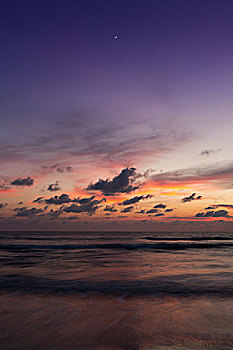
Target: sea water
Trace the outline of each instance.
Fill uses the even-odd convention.
[[[133,232],[0,232],[0,350],[87,350],[96,349],[100,350],[205,349],[233,349],[233,233],[162,233]]]

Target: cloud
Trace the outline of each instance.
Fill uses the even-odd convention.
[[[122,210],[121,209],[121,213],[127,213],[132,211],[134,207],[132,206],[128,206],[130,207],[127,207]]]
[[[94,190],[101,191],[104,195],[108,196],[109,195],[115,195],[121,193],[129,193],[139,188],[139,184],[135,184],[136,180],[138,179],[138,175],[135,168],[126,168],[122,170],[120,174],[116,176],[111,180],[107,179],[105,180],[99,179],[99,181],[94,184],[90,183],[88,187],[87,186],[87,190]]]
[[[117,118],[112,122],[99,124],[99,126],[93,127],[93,120],[88,118],[75,115],[72,119],[67,119],[58,125],[58,131],[62,130],[60,137],[53,137],[53,142],[51,146],[51,140],[48,140],[46,146],[47,152],[54,146],[54,139],[58,143],[57,147],[69,155],[77,157],[85,161],[86,156],[90,161],[107,165],[114,164],[128,164],[129,158],[133,163],[145,158],[145,154],[148,157],[167,152],[184,143],[191,139],[190,133],[181,128],[164,123],[163,125],[156,123],[152,118],[147,120],[130,122],[126,120],[122,121]]]
[[[110,212],[117,212],[117,209],[113,206],[115,205],[111,206],[107,205],[106,206],[103,210],[103,211]]]
[[[152,208],[165,209],[166,207],[166,205],[161,203],[156,205]]]
[[[146,214],[158,213],[158,209],[154,208],[151,209],[146,211]]]
[[[91,202],[92,202],[95,197],[96,196],[90,196],[92,197],[82,198],[80,200],[80,198],[72,200],[75,202],[77,202],[81,204],[87,204]]]
[[[86,203],[80,204],[73,203],[69,206],[65,206],[63,207],[63,211],[67,213],[85,213],[94,214],[99,207],[99,204],[106,201],[106,199],[104,198],[100,200],[92,200]]]
[[[164,214],[162,213],[158,213],[153,216],[157,217],[164,216]]]
[[[201,151],[200,155],[203,156],[208,157],[216,154],[217,153],[221,152],[221,148],[217,149],[213,150],[215,149],[206,149]]]
[[[7,205],[7,203],[0,203],[0,209],[6,207]]]
[[[44,203],[48,205],[61,205],[71,203],[76,203],[81,205],[85,205],[90,203],[94,203],[105,201],[107,200],[104,198],[99,201],[93,199],[96,197],[94,196],[82,198],[78,197],[79,198],[73,198],[73,199],[67,194],[63,194],[61,195],[48,198],[40,197],[37,198],[32,202],[37,203]]]
[[[220,211],[216,211],[213,216],[216,217],[229,217],[229,213],[225,210],[218,210]]]
[[[34,179],[32,179],[32,178],[28,176],[27,178],[19,178],[11,182],[11,185],[18,186],[32,186],[34,183]]]
[[[233,205],[229,204],[215,204],[210,206],[204,209],[207,209],[205,210],[210,209],[214,209],[220,207],[224,207],[229,209],[233,209]]]
[[[0,185],[0,190],[9,190],[10,188],[7,184],[3,183]]]
[[[55,170],[56,171],[60,173],[68,172],[72,172],[73,170],[73,169],[70,165],[66,165],[57,163],[58,164],[56,164],[49,166],[42,166],[42,169],[45,169],[51,171]]]
[[[18,207],[13,210],[16,212],[16,217],[31,217],[41,213],[43,213],[43,209],[38,209],[34,207],[29,209],[28,209],[25,207],[18,208]]]
[[[59,185],[59,181],[57,181],[53,184],[49,184],[48,188],[46,189],[52,192],[58,191],[62,189],[61,188]]]
[[[178,147],[190,141],[194,137],[193,133],[171,123],[167,124],[165,120],[156,121],[153,117],[142,120],[124,118],[119,118],[109,119],[108,121],[104,118],[99,121],[98,125],[95,124],[96,118],[96,114],[92,116],[82,115],[78,112],[74,113],[66,113],[63,118],[59,117],[55,123],[47,118],[46,123],[42,130],[34,125],[29,125],[18,133],[17,131],[9,138],[0,141],[0,163],[7,162],[12,162],[27,163],[40,168],[43,163],[43,169],[60,172],[71,171],[70,166],[65,164],[67,161],[81,164],[87,167],[90,163],[95,167],[101,164],[103,167],[110,166],[115,169],[120,166],[127,167],[129,162],[137,164],[142,160],[153,158],[158,155],[166,154]],[[6,124],[6,135],[9,130],[10,126]],[[45,163],[45,158],[49,164]],[[63,168],[63,163],[66,168]]]
[[[204,212],[198,213],[194,216],[199,217],[229,217],[229,213],[225,210],[219,210],[215,212],[213,211],[207,211],[205,214]]]
[[[135,212],[139,214],[144,214],[145,213],[145,209],[142,209],[142,210]]]
[[[43,203],[44,201],[44,197],[39,197],[34,200],[33,199],[33,203]],[[18,204],[23,204],[21,202]]]
[[[55,196],[50,198],[44,199],[44,202],[47,204],[63,205],[62,204],[73,202],[77,200],[75,199],[72,200],[69,196],[70,195],[64,194],[63,194],[59,196]]]
[[[127,205],[134,204],[142,200],[149,199],[147,198],[151,198],[154,196],[149,194],[145,196],[141,195],[142,196],[136,196],[130,199],[126,200],[121,203],[118,204],[120,205]]]
[[[210,166],[199,168],[189,168],[181,169],[174,171],[165,172],[151,176],[151,181],[158,186],[169,185],[175,184],[174,185],[180,184],[178,183],[185,184],[206,183],[210,182],[211,184],[216,183],[222,184],[225,188],[226,185],[232,187],[233,163],[229,163],[227,164],[222,162],[220,163],[216,163]]]
[[[166,212],[171,212],[175,209],[169,208],[164,211]]]
[[[63,212],[62,208],[61,208],[57,210],[55,210],[51,209],[47,214],[46,212],[46,216],[49,217],[50,221],[51,220],[55,219],[60,216]]]
[[[58,167],[57,166],[57,171],[61,173],[66,172],[72,172],[73,170],[74,169],[70,166],[66,166],[60,167],[62,166]]]
[[[187,197],[185,197],[182,199],[181,200],[182,203],[190,202],[194,200],[199,200],[203,197],[201,196],[200,195],[196,197],[196,193],[193,193],[193,194]]]

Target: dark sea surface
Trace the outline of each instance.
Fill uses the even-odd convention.
[[[233,349],[233,233],[189,233],[85,232],[0,232],[0,350],[87,350],[94,349],[98,350],[207,349]]]

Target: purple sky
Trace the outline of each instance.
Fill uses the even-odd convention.
[[[126,194],[124,200],[145,193],[150,193],[160,201],[164,198],[177,210],[166,214],[167,225],[173,228],[175,218],[181,217],[190,221],[200,211],[212,203],[233,205],[232,180],[232,142],[233,119],[232,115],[233,71],[233,24],[232,20],[233,2],[224,0],[220,1],[175,0],[147,1],[62,1],[56,0],[24,1],[2,0],[0,6],[0,122],[0,185],[2,189],[0,203],[9,203],[0,209],[1,219],[7,229],[33,227],[33,220],[39,220],[38,215],[19,221],[14,217],[18,202],[23,201],[27,210],[33,207],[33,200],[40,196],[49,197],[52,193],[46,192],[49,184],[59,182],[61,190],[56,191],[56,195],[66,194],[87,197],[93,195],[86,190],[90,182],[96,183],[100,179],[112,179],[128,167],[136,167],[138,174],[150,169],[154,169],[135,192]],[[91,221],[90,228],[95,228],[98,222],[111,228],[111,220],[115,220],[121,229],[128,226],[113,211],[113,218],[107,219],[102,207],[96,211],[96,218],[78,216],[78,222]],[[180,203],[181,196],[190,196],[193,192],[202,192],[205,203],[193,201],[187,210]],[[15,180],[29,177],[35,180],[32,186],[15,186],[10,184]],[[48,223],[43,215],[40,223],[43,228],[56,228],[60,223]],[[179,188],[174,191],[173,172],[181,173]],[[158,184],[162,175],[167,187],[165,192],[174,194],[165,196]],[[138,222],[135,208],[131,214],[130,220]],[[224,218],[224,224],[229,225],[231,217],[230,212]],[[85,227],[74,220],[72,228],[77,229]],[[118,204],[119,200],[107,200],[106,205]],[[152,222],[150,228],[159,228],[159,223]],[[97,192],[99,201],[105,193]],[[150,199],[151,206],[157,203],[155,199]],[[67,219],[62,208],[62,214],[63,222]],[[149,220],[146,215],[141,220]]]

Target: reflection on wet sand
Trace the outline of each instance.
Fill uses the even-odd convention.
[[[84,296],[59,296],[49,295],[41,296],[6,294],[1,296],[1,319],[0,332],[1,348],[5,350],[23,350],[27,349],[34,350],[40,349],[47,350],[51,349],[55,350],[87,350],[92,349],[107,350],[172,349],[232,349],[233,345],[232,327],[233,323],[233,308],[230,299],[199,298],[181,297],[177,298],[171,297],[148,297],[144,298],[136,297],[104,297],[96,295]]]

